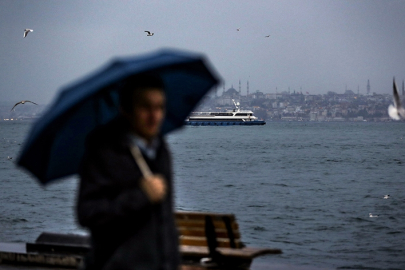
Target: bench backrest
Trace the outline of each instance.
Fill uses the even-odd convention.
[[[179,235],[180,245],[197,246],[206,246],[215,245],[218,247],[241,248],[244,246],[242,242],[237,222],[235,216],[231,214],[203,213],[189,212],[175,212],[175,218]]]

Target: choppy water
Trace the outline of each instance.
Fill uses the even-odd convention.
[[[183,210],[235,213],[240,224],[243,241],[249,245],[281,248],[284,253],[280,255],[271,255],[254,261],[278,264],[290,264],[345,269],[405,269],[405,153],[405,123],[342,123],[270,122],[266,126],[189,127],[170,135],[168,139],[173,154],[176,185],[176,209]],[[43,231],[83,233],[84,231],[76,225],[73,210],[77,180],[73,178],[42,187],[31,177],[15,167],[14,162],[31,122],[0,122],[0,242],[33,241]],[[383,199],[384,194],[391,194],[389,199]],[[370,218],[369,213],[380,216],[376,218]],[[15,157],[8,161],[7,156]]]

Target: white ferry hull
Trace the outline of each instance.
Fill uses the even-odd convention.
[[[265,125],[266,123],[265,121],[261,120],[245,121],[225,120],[212,120],[208,121],[200,120],[187,120],[186,122],[185,120],[185,125],[198,126],[222,126],[241,125],[250,125],[248,126],[255,125]]]

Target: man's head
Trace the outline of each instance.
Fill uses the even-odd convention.
[[[149,74],[143,74],[132,77],[128,81],[124,90],[121,92],[120,99],[121,110],[123,114],[128,120],[131,126],[131,130],[148,141],[152,140],[156,136],[158,135],[165,116],[165,106],[166,102],[163,81],[157,76]]]

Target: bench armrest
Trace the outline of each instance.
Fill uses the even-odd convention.
[[[244,259],[252,259],[259,256],[267,254],[280,254],[283,252],[279,249],[263,248],[245,247],[240,249],[226,248],[218,248],[216,249],[222,256],[227,257],[237,258]],[[181,255],[187,257],[205,257],[209,256],[209,251],[207,247],[196,246],[192,246],[180,245],[180,251]]]

